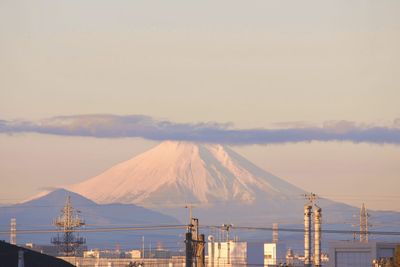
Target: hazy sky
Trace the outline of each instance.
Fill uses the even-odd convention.
[[[91,114],[141,114],[178,123],[231,122],[235,128],[266,128],[281,122],[304,125],[336,120],[353,121],[362,124],[393,124],[400,114],[400,1],[347,0],[323,1],[127,1],[31,1],[1,0],[0,5],[0,120],[37,120],[62,115]],[[264,168],[305,189],[357,205],[364,201],[370,207],[400,210],[400,145],[384,145],[329,142],[310,143],[234,146],[236,150]],[[24,133],[14,135],[0,134],[0,202],[13,202],[35,194],[41,188],[80,181],[157,144],[140,138],[104,139]]]

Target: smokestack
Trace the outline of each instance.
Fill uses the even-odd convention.
[[[311,267],[311,252],[310,254],[311,248],[311,216],[312,210],[311,212],[312,206],[308,204],[304,206],[304,266],[309,267]]]
[[[316,267],[320,267],[321,265],[321,236],[322,210],[321,208],[316,206],[316,210],[314,212],[314,266]]]
[[[16,218],[11,218],[10,227],[10,244],[16,245]]]
[[[278,243],[278,223],[273,223],[273,234],[272,243]]]
[[[307,267],[311,267],[311,257],[310,253],[311,245],[311,221],[312,207],[309,203],[304,206],[304,266]]]

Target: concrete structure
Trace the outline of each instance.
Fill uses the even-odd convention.
[[[286,256],[287,250],[285,244],[281,243],[265,243],[264,246],[264,266],[277,266],[277,265],[286,263]]]
[[[248,242],[231,241],[227,242],[215,242],[212,236],[209,236],[208,248],[207,265],[209,267],[218,267],[241,266],[245,265],[250,266],[260,266],[264,265],[268,266],[272,264],[281,263],[285,263],[286,251],[286,245],[282,242],[273,243],[255,242],[248,243]]]
[[[327,266],[334,267],[371,267],[374,260],[379,260],[385,258],[389,258],[394,256],[396,246],[400,245],[400,243],[374,242],[369,241],[368,243],[364,243],[351,241],[339,241],[335,242],[329,242],[329,265]]]
[[[311,204],[306,204],[304,207],[304,266],[309,267],[311,266],[311,220],[312,208]]]
[[[83,252],[83,257],[86,258],[96,258],[117,259],[126,259],[124,258],[131,259],[141,259],[141,251],[139,250],[122,251],[116,250],[100,250],[97,249],[93,250],[88,250]],[[158,257],[161,258],[168,258],[166,257]]]
[[[288,248],[286,252],[286,264],[290,266],[303,266],[304,264],[304,258],[303,256],[298,254],[294,254],[292,249],[290,248]]]
[[[319,206],[315,206],[314,217],[314,266],[316,267],[320,267],[322,263],[321,262],[321,234],[322,214],[322,210]]]
[[[227,242],[208,242],[208,255],[207,260],[208,266],[218,267],[219,266],[230,266],[241,265],[246,264],[247,260],[247,242],[241,242],[229,241]]]
[[[139,259],[142,258],[142,252],[139,250],[132,250],[129,252],[131,256],[131,258],[135,259]]]

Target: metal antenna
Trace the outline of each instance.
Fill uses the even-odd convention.
[[[86,242],[85,238],[75,236],[73,232],[75,229],[84,226],[85,222],[78,216],[79,211],[75,210],[72,206],[71,199],[68,195],[65,205],[61,211],[61,215],[54,220],[52,223],[64,233],[61,236],[59,235],[51,240],[53,244],[57,245],[62,253],[67,256],[74,255],[78,247]]]
[[[192,210],[194,206],[192,203],[188,203],[190,204],[186,204],[185,207],[186,208],[188,209],[188,217],[189,215],[188,222],[188,226],[190,227],[192,223],[193,213],[192,215]]]
[[[196,206],[191,203],[187,204],[186,204],[185,208],[188,209],[189,214],[188,227],[188,231],[192,231],[193,225],[193,208]]]
[[[315,204],[315,203],[318,198],[318,196],[314,193],[310,192],[309,194],[303,194],[303,197],[305,197],[305,199],[309,201],[310,204]]]

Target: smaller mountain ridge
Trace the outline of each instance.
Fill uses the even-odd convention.
[[[75,209],[80,211],[81,216],[85,220],[87,227],[95,228],[99,228],[131,226],[166,225],[174,225],[181,224],[178,220],[170,216],[132,204],[121,204],[117,203],[107,204],[98,204],[91,200],[76,193],[63,189],[57,189],[45,195],[26,202],[9,206],[0,207],[0,225],[10,225],[11,218],[17,218],[17,229],[56,229],[52,224],[54,219],[61,214],[61,211],[66,202],[67,196],[70,196],[72,205]],[[138,243],[143,235],[151,237],[148,233],[138,232],[128,235],[123,232],[114,232],[112,233],[96,233],[92,234],[88,233],[84,234],[88,241],[88,245],[96,246],[97,242],[101,244],[100,240],[120,240],[122,246],[129,238],[132,242],[132,236],[137,236]],[[43,244],[49,244],[52,234],[42,234],[40,235],[20,235],[16,238],[19,244],[23,244],[27,242],[33,242]]]

